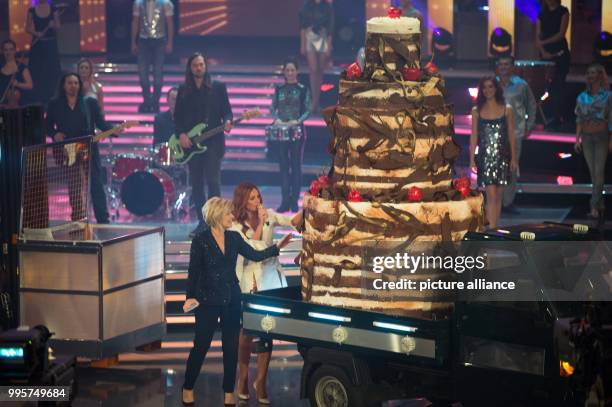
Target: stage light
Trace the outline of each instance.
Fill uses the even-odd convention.
[[[453,35],[448,30],[438,27],[433,30],[432,34],[431,51],[434,56],[438,66],[452,66],[455,61],[455,52],[453,42]]]
[[[471,97],[471,98],[475,100],[478,96],[478,88],[476,87],[471,87],[467,89],[469,90],[468,91]]]
[[[547,98],[548,100],[549,94],[547,91],[541,96],[541,99],[540,97],[541,101],[545,101]]]
[[[567,159],[572,157],[572,154],[570,153],[561,153],[561,152],[557,154],[560,159]]]
[[[320,91],[323,92],[327,92],[333,90],[335,86],[332,84],[325,83],[320,86]]]
[[[573,185],[573,178],[570,176],[558,176],[556,180],[557,180],[557,184],[563,186],[569,186]]]
[[[594,59],[596,62],[600,63],[605,66],[608,71],[611,67],[612,63],[612,33],[605,31],[601,31],[603,32],[599,33],[594,43],[593,49]]]
[[[490,38],[489,52],[491,56],[495,59],[503,57],[511,56],[513,52],[512,41],[512,37],[510,33],[506,30],[500,27],[496,27],[491,33]]]

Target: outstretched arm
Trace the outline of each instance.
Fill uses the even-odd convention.
[[[264,260],[270,257],[279,256],[279,249],[277,245],[273,245],[263,250],[255,250],[247,243],[243,239],[238,233],[232,233],[233,238],[234,242],[237,246],[238,253],[247,259],[252,261],[259,262]]]

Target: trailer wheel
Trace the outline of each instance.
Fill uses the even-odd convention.
[[[337,367],[328,365],[324,365],[315,370],[308,382],[308,397],[312,407],[365,407],[366,405],[360,389],[353,385],[346,373],[341,369]]]

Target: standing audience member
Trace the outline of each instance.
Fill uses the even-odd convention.
[[[170,0],[135,0],[133,5],[131,31],[131,45],[132,53],[137,55],[140,85],[142,89],[143,102],[139,107],[139,112],[159,112],[159,101],[161,94],[163,82],[163,66],[165,53],[172,54],[173,47],[174,25],[173,21],[174,7]],[[151,97],[149,74],[151,65],[153,69],[153,94]]]
[[[552,128],[557,128],[562,122],[562,107],[566,77],[569,71],[571,57],[567,41],[565,37],[569,25],[570,17],[569,9],[561,5],[561,0],[544,0],[541,11],[538,18],[536,28],[536,45],[541,57],[545,60],[554,62],[555,66],[555,71],[554,76],[550,85],[550,102],[552,105],[552,113],[553,117],[549,125]]]
[[[88,58],[82,58],[77,64],[77,71],[83,84],[82,92],[84,96],[91,97],[97,100],[101,110],[104,111],[103,91],[102,86],[96,79],[93,64]]]
[[[520,160],[522,143],[529,135],[533,128],[536,118],[536,111],[537,107],[535,98],[527,82],[518,76],[513,74],[514,60],[512,56],[499,58],[497,62],[498,80],[503,90],[503,94],[506,104],[512,106],[514,114],[514,131],[516,155],[517,164]],[[514,214],[519,213],[513,202],[516,194],[518,173],[513,171],[509,182],[504,190],[502,208],[503,212]]]
[[[57,31],[60,27],[60,13],[55,6],[50,5],[49,0],[37,0],[34,7],[31,7],[28,11],[26,25],[26,32],[32,35],[32,43],[29,55],[29,65],[34,85],[33,94],[34,101],[45,104],[54,96],[54,92],[62,74],[59,55],[57,36]]]
[[[324,72],[330,62],[332,53],[332,41],[334,22],[334,14],[332,5],[327,0],[306,0],[299,14],[301,27],[300,38],[301,50],[301,54],[307,58],[309,68],[310,80],[310,87],[312,99],[312,106],[311,111],[316,114],[320,112],[320,89],[323,79]]]
[[[29,69],[23,64],[16,62],[16,43],[9,39],[2,42],[0,48],[2,52],[0,63],[0,106],[5,106],[13,108],[18,107],[20,100],[24,97],[24,93],[32,89],[33,85]],[[21,100],[22,105],[24,100]]]
[[[605,170],[607,157],[612,148],[611,134],[612,130],[612,98],[606,72],[603,66],[598,64],[594,64],[589,66],[586,72],[586,90],[580,93],[577,99],[575,111],[577,124],[575,150],[583,153],[589,169],[592,185],[592,194],[590,202],[590,211],[588,216],[595,219],[604,219],[604,213],[605,205],[603,195],[603,190],[605,182]]]
[[[252,261],[260,261],[279,255],[279,250],[288,244],[291,238],[291,234],[286,235],[280,242],[260,251],[254,249],[244,241],[239,232],[228,230],[233,224],[233,206],[231,201],[214,196],[206,204],[202,210],[207,227],[198,231],[193,240],[191,246],[186,299],[183,308],[185,312],[195,309],[195,332],[194,345],[189,354],[186,367],[185,379],[182,391],[182,401],[184,405],[194,405],[194,387],[212,340],[218,321],[221,326],[224,376],[223,380],[224,402],[226,406],[236,405],[234,395],[240,328],[241,306],[241,293],[236,273],[236,265],[238,254]]]
[[[470,167],[477,171],[478,185],[485,189],[486,207],[486,218],[491,229],[497,228],[500,216],[504,187],[510,182],[511,172],[518,170],[515,145],[514,114],[512,106],[505,104],[503,90],[495,77],[487,76],[480,80],[476,105],[472,110],[472,131],[470,139]],[[478,146],[478,158],[475,157],[476,146]]]

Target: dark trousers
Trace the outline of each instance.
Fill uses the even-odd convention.
[[[91,176],[90,187],[94,212],[97,223],[109,223],[109,213],[107,208],[107,204],[105,191],[102,178],[103,170],[100,159],[100,155],[98,147],[95,143],[92,148]]]
[[[195,206],[197,216],[199,221],[203,221],[202,208],[207,199],[204,189],[204,181],[206,180],[208,191],[208,198],[220,196],[220,190],[221,184],[220,180],[221,168],[221,164],[223,157],[222,153],[218,153],[213,149],[209,149],[205,152],[195,156],[188,162],[190,183],[192,191],[191,203]]]
[[[554,57],[551,61],[555,63],[555,72],[549,87],[550,100],[552,112],[551,110],[552,119],[558,121],[563,115],[563,107],[565,91],[566,78],[569,71],[571,59],[569,51],[565,51],[561,56]]]
[[[228,304],[221,306],[214,306],[202,304],[195,310],[195,331],[194,345],[190,352],[187,362],[185,377],[184,388],[188,390],[193,389],[200,370],[210,346],[217,325],[217,321],[219,317],[222,335],[223,363],[224,367],[223,388],[224,392],[229,393],[234,392],[237,363],[240,327],[240,315],[241,307],[240,300],[238,299]]]
[[[297,204],[300,194],[302,175],[302,163],[305,140],[305,135],[298,140],[292,141],[283,141],[279,142],[279,160],[281,183],[282,203],[292,205]]]
[[[138,66],[140,85],[142,89],[144,104],[159,103],[163,82],[163,74],[162,70],[165,54],[166,39],[139,39],[138,46]],[[151,64],[153,67],[153,84],[154,90],[153,97],[151,99],[149,73]]]
[[[87,180],[86,176],[87,172],[85,167],[86,163],[78,161],[72,166],[67,169],[69,200],[72,211],[71,220],[76,221],[83,220],[87,214],[86,200],[83,191],[86,190]],[[102,179],[102,170],[98,146],[93,144],[92,148],[90,174],[90,188],[93,207],[97,223],[109,223],[109,215],[106,202],[106,196]]]

